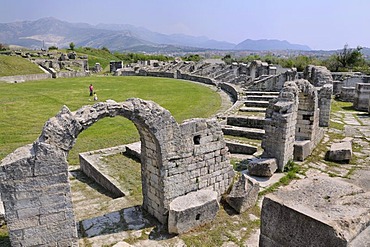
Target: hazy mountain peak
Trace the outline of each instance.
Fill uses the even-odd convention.
[[[98,48],[105,46],[112,51],[145,51],[147,50],[154,51],[160,47],[162,52],[164,47],[171,47],[171,51],[175,47],[196,50],[279,50],[311,50],[308,46],[303,45],[291,44],[287,41],[273,40],[255,40],[247,39],[237,45],[224,41],[213,40],[203,36],[194,36],[182,34],[171,34],[169,35],[151,31],[143,27],[138,27],[128,24],[99,24],[94,26],[86,23],[71,23],[59,20],[53,17],[47,17],[32,21],[17,22],[0,24],[0,42],[3,43],[22,46],[32,48],[41,48],[44,41],[47,46],[54,45],[61,48],[68,47],[70,42],[74,42],[75,46],[88,46]]]

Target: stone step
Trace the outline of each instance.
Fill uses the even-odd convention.
[[[252,139],[262,140],[265,134],[265,131],[260,129],[253,128],[239,127],[227,125],[226,125],[222,127],[222,130],[225,135],[237,136]]]
[[[230,152],[231,153],[244,154],[251,155],[257,152],[257,147],[253,146],[248,144],[242,143],[226,140],[226,144]]]
[[[244,106],[251,107],[262,107],[267,108],[269,104],[269,101],[258,101],[250,100],[246,100],[244,104],[246,105]]]
[[[244,94],[247,95],[261,95],[259,96],[266,95],[273,95],[278,96],[279,94],[279,92],[265,91],[245,91]]]
[[[278,97],[277,95],[249,95],[245,98],[249,101],[269,101]]]
[[[266,108],[262,107],[242,107],[238,109],[240,110],[238,111],[245,112],[266,112]]]
[[[226,120],[227,125],[243,127],[255,128],[262,129],[264,128],[265,119],[264,117],[250,116],[239,116],[235,115],[237,116],[231,116],[227,117],[227,122]]]

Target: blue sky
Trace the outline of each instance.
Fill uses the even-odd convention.
[[[109,24],[130,24],[147,28],[152,31],[169,34],[176,33],[182,33],[197,36],[206,36],[212,39],[237,43],[247,39],[273,39],[286,40],[292,43],[307,45],[316,50],[341,49],[346,43],[351,47],[361,46],[370,47],[370,0],[308,0],[304,1],[294,0],[144,0],[106,0],[102,1],[94,0],[0,0],[0,23],[28,20],[35,20],[45,17],[54,17],[64,21],[94,24],[104,23]]]

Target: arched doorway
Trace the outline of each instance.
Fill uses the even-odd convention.
[[[68,164],[67,159],[68,153],[73,147],[79,134],[99,120],[106,117],[122,116],[133,122],[139,132],[141,143],[141,171],[143,198],[143,208],[163,224],[167,223],[169,205],[172,200],[193,191],[204,189],[211,189],[217,191],[220,196],[226,191],[233,179],[234,173],[229,161],[227,149],[219,123],[214,119],[191,119],[179,125],[168,111],[153,102],[134,98],[122,103],[111,101],[83,107],[73,113],[65,106],[57,115],[46,122],[40,136],[34,143],[18,149],[3,160],[0,173],[1,180],[0,185],[5,208],[5,213],[12,245],[32,246],[45,244],[63,246],[77,245],[77,234],[76,225],[73,214],[70,185],[68,178]]]

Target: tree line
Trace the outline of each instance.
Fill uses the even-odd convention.
[[[340,50],[326,58],[320,58],[312,56],[300,55],[292,57],[287,58],[283,58],[275,56],[271,54],[266,55],[262,56],[255,54],[244,57],[238,58],[234,58],[229,54],[223,57],[223,60],[228,64],[235,62],[239,62],[246,63],[250,62],[254,60],[260,60],[266,62],[270,64],[274,64],[279,65],[285,68],[291,68],[295,67],[299,71],[303,71],[307,65],[316,65],[323,66],[327,67],[330,71],[335,72],[342,72],[355,71],[362,72],[366,74],[370,74],[370,61],[365,59],[365,58],[361,51],[363,48],[359,46],[355,48],[349,48],[347,44]]]

